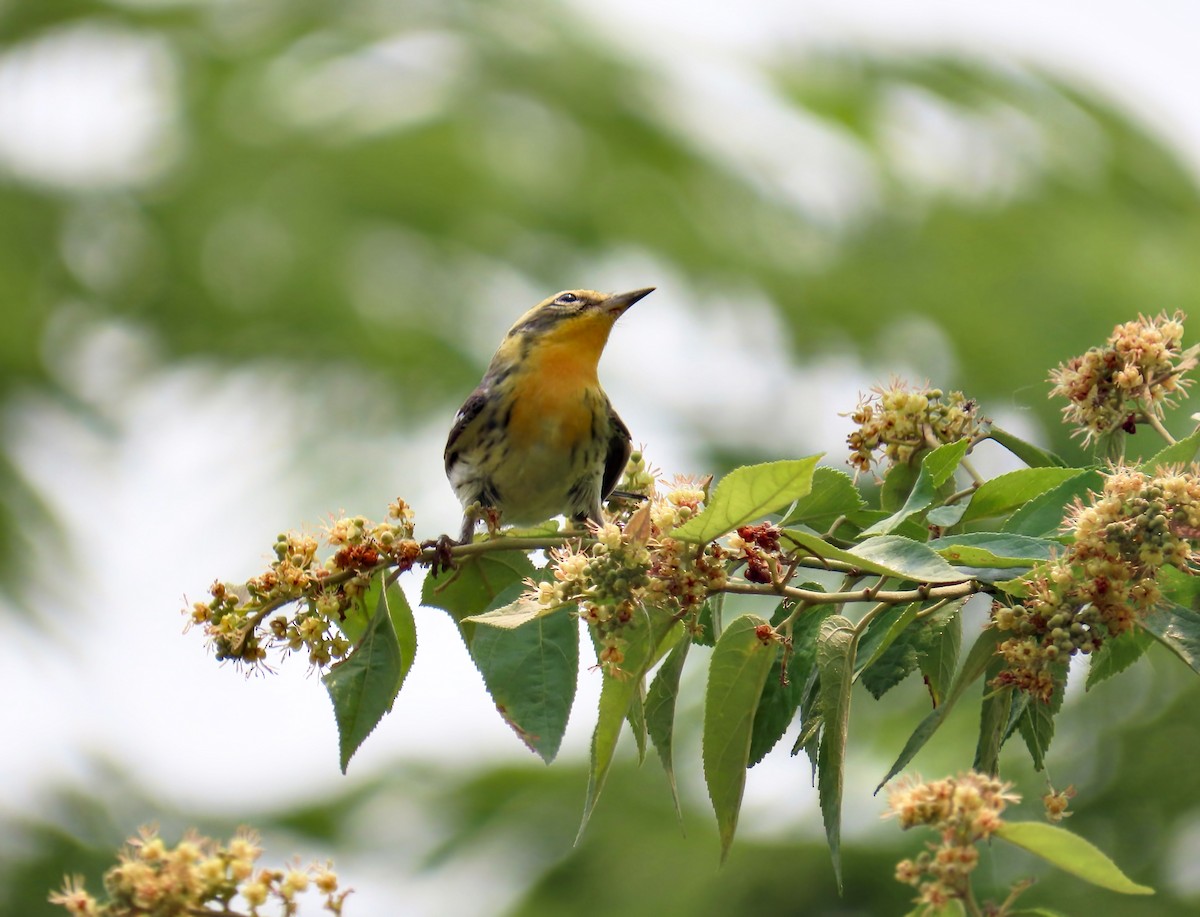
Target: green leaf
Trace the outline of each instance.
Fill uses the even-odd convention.
[[[414,663],[417,644],[415,618],[410,604],[401,587],[394,582],[387,586],[386,597],[381,596],[386,576],[382,572],[373,577],[367,590],[362,596],[346,613],[345,618],[336,623],[350,641],[356,642],[360,640],[370,625],[374,613],[366,609],[377,609],[381,600],[386,602],[401,653],[401,670],[397,690],[398,692]]]
[[[388,603],[388,591],[381,589],[375,612],[357,644],[347,657],[331,667],[322,680],[333,704],[339,735],[340,767],[345,774],[350,759],[362,743],[392,706],[406,671]]]
[[[779,524],[783,526],[801,524],[820,530],[825,530],[839,517],[861,510],[866,504],[849,475],[839,470],[825,466],[815,468],[810,492],[798,499],[784,521]]]
[[[1050,560],[1056,552],[1061,553],[1061,544],[1053,540],[1022,535],[985,532],[976,532],[945,536],[929,542],[928,546],[954,565],[978,568],[1007,569],[1025,567]]]
[[[680,626],[673,616],[658,609],[638,607],[620,634],[626,642],[620,674],[614,675],[602,669],[602,683],[597,723],[592,738],[588,788],[585,809],[576,842],[582,837],[610,770],[620,732],[634,697],[640,693],[645,673],[658,657],[658,649],[673,627]]]
[[[989,431],[988,438],[1005,448],[1022,461],[1032,468],[1059,466],[1065,466],[1066,462],[1055,454],[1027,442],[1004,430],[993,425]]]
[[[960,600],[947,606],[940,614],[949,613],[943,626],[935,630],[930,646],[919,653],[919,664],[935,707],[941,704],[950,686],[957,667],[962,638],[961,608],[966,600]]]
[[[927,512],[925,518],[928,524],[944,529],[954,526],[961,520],[967,508],[967,504],[963,502],[934,507]]]
[[[919,582],[940,583],[961,582],[968,578],[948,564],[944,559],[926,545],[901,536],[887,535],[868,539],[854,546],[853,550],[844,550],[836,547],[814,534],[797,530],[786,530],[781,533],[784,539],[807,550],[814,557],[846,563],[865,573],[875,573]]]
[[[503,594],[513,594],[517,597],[511,602],[484,612],[464,617],[460,623],[484,624],[492,628],[510,629],[517,628],[535,619],[558,615],[562,612],[571,610],[576,607],[574,603],[568,603],[548,608],[540,604],[536,598],[526,595],[522,584],[518,584],[521,588],[514,589],[510,586]]]
[[[644,708],[644,712],[647,732],[658,754],[667,777],[676,811],[677,818],[682,822],[682,812],[673,765],[674,723],[681,675],[692,641],[685,637],[677,642],[657,672],[648,692]]]
[[[845,752],[854,668],[856,636],[853,623],[844,617],[836,615],[826,618],[821,624],[817,648],[817,661],[820,679],[820,701],[823,726],[818,755],[818,785],[819,799],[839,893],[843,885],[840,852],[841,806],[843,793]]]
[[[1195,460],[1200,447],[1200,428],[1184,438],[1167,446],[1149,459],[1143,462],[1138,466],[1140,470],[1153,474],[1159,467],[1171,467],[1188,466]]]
[[[523,626],[514,628],[485,627],[476,629],[470,644],[470,652],[498,712],[526,746],[549,764],[554,758],[560,746],[575,695],[579,666],[578,622],[573,615],[561,614],[536,619]],[[524,587],[518,582],[497,597],[497,601],[503,601]]]
[[[537,572],[526,554],[520,551],[503,551],[476,555],[464,559],[456,568],[426,577],[422,589],[422,605],[440,608],[448,612],[458,625],[465,643],[469,646],[475,630],[475,624],[464,619],[491,609],[497,596],[515,583],[520,583]]]
[[[882,647],[875,651],[871,664],[862,671],[860,680],[877,700],[920,666],[922,657],[930,652],[941,638],[942,631],[957,618],[962,602],[956,600],[924,620],[914,622],[914,617],[921,608],[919,603],[908,605],[894,621]]]
[[[793,624],[790,650],[784,649],[772,664],[754,718],[749,757],[749,767],[757,765],[777,743],[791,724],[799,707],[808,679],[813,674],[816,651],[816,639],[821,620],[833,611],[833,607],[824,605],[806,609]],[[770,622],[777,627],[791,613],[791,606],[785,603],[778,607]]]
[[[918,602],[902,605],[893,605],[869,623],[859,641],[856,653],[856,678],[861,676],[862,672],[872,667],[914,619],[921,606]]]
[[[1069,916],[1060,911],[1042,907],[1024,908],[1011,912],[1011,917],[1067,917]]]
[[[1096,685],[1123,671],[1135,663],[1154,642],[1154,637],[1141,628],[1136,628],[1104,640],[1099,649],[1091,656],[1085,690],[1089,690]]]
[[[995,836],[1030,852],[1063,870],[1097,886],[1119,893],[1143,895],[1154,894],[1154,889],[1134,882],[1123,873],[1110,858],[1088,841],[1061,827],[1039,822],[1003,822],[995,832]]]
[[[1194,671],[1200,674],[1200,612],[1174,603],[1158,608],[1141,622],[1141,626],[1172,652]]]
[[[977,771],[994,776],[998,773],[1000,751],[1010,732],[1010,723],[1013,705],[1014,689],[1007,685],[998,689],[989,688],[988,682],[999,674],[1004,668],[1005,660],[997,654],[991,660],[985,673],[983,689],[984,696],[981,708],[979,734],[973,767]]]
[[[973,645],[942,704],[925,717],[910,737],[900,754],[876,789],[876,792],[906,766],[940,726],[968,686],[983,675],[994,655],[999,639],[999,632],[993,627],[983,631]]]
[[[760,519],[770,513],[780,511],[810,492],[819,455],[799,460],[785,460],[734,469],[720,481],[703,511],[697,516],[671,532],[671,536],[684,542],[707,543],[741,526]]]
[[[773,665],[755,719],[751,747],[750,764],[757,764],[781,738],[794,718],[797,707],[803,704],[806,693],[810,691],[817,681],[817,645],[822,622],[836,611],[833,605],[820,604],[806,608],[793,623],[791,656],[788,666],[788,686],[778,685],[777,679],[782,667],[781,659]],[[818,583],[805,582],[801,588],[817,591],[824,591]]]
[[[779,653],[780,645],[774,638],[767,621],[757,615],[743,615],[731,622],[721,635],[712,654],[705,697],[703,736],[703,767],[706,784],[716,815],[722,847],[722,861],[727,856],[735,833],[745,783],[754,717],[772,663]],[[760,636],[760,628],[768,633]]]
[[[931,506],[937,498],[939,488],[949,480],[964,456],[970,444],[969,440],[960,440],[953,443],[945,444],[924,454],[916,481],[902,506],[887,518],[871,526],[862,533],[866,535],[885,535],[893,531],[906,520]]]
[[[901,463],[894,466],[885,473],[879,496],[880,502],[880,509],[886,513],[890,514],[895,512],[903,506],[913,489],[918,478],[919,470],[916,466],[906,463]]]
[[[1007,514],[1055,487],[1081,474],[1081,469],[1058,467],[1031,467],[1002,474],[983,483],[973,494],[963,517],[964,522]]]
[[[1060,533],[1067,508],[1075,503],[1076,498],[1085,498],[1089,492],[1098,492],[1103,486],[1104,476],[1097,470],[1085,470],[1063,481],[1019,508],[1001,525],[1001,531],[1038,537],[1051,536]]]
[[[1066,672],[1065,667],[1060,671],[1054,673],[1054,686],[1049,703],[1034,699],[1030,700],[1017,721],[1018,728],[1030,753],[1035,769],[1041,772],[1045,767],[1045,756],[1054,735],[1054,718],[1061,709],[1065,692]]]

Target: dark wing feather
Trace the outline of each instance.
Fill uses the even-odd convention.
[[[631,433],[609,404],[607,408],[611,425],[611,431],[606,456],[600,496],[601,501],[614,490],[624,471],[631,453]]]
[[[447,473],[457,460],[457,442],[465,430],[480,413],[487,403],[486,392],[480,387],[474,391],[463,404],[456,416],[455,422],[449,434],[444,454],[445,465]]]

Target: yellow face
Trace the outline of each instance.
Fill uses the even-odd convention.
[[[588,290],[563,291],[537,305],[522,316],[509,331],[504,346],[509,346],[509,341],[517,341],[527,356],[535,356],[536,351],[547,350],[541,357],[559,362],[550,352],[561,351],[561,358],[590,368],[592,375],[614,323],[632,304],[651,292],[653,287],[627,293],[609,294]]]

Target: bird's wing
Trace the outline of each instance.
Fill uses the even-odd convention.
[[[602,500],[610,494],[616,486],[624,471],[631,453],[631,434],[627,427],[609,404],[607,408],[611,424],[611,432],[606,456],[600,496]]]
[[[477,388],[465,401],[458,412],[448,438],[444,454],[445,465],[448,472],[456,460],[458,440],[476,417],[480,414],[487,402],[486,394],[482,388]]]

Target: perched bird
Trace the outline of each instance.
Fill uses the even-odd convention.
[[[529,310],[511,327],[492,359],[482,381],[461,407],[449,436],[444,455],[447,476],[465,511],[460,542],[471,542],[474,526],[473,504],[496,510],[508,524],[532,525],[562,514],[576,521],[602,522],[601,505],[622,475],[632,447],[629,430],[616,413],[598,381],[597,364],[615,321],[633,304],[653,291],[652,287],[615,295],[579,289],[558,293]]]

